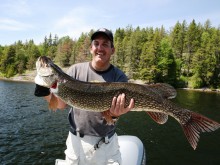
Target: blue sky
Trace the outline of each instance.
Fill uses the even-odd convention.
[[[103,27],[110,29],[114,32],[118,28],[126,28],[129,24],[134,28],[138,26],[142,27],[161,27],[162,25],[168,30],[174,26],[178,20],[180,22],[186,20],[188,24],[195,18],[196,23],[204,23],[208,18],[212,24],[216,28],[220,26],[220,0],[5,0],[0,2],[0,45],[8,45],[12,44],[16,41],[21,40],[24,42],[27,40],[33,39],[36,44],[43,42],[45,36],[49,36],[50,32],[53,35],[57,34],[59,38],[67,35],[74,39],[78,38],[82,32],[88,32],[92,29],[97,29]]]

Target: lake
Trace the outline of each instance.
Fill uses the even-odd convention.
[[[33,96],[35,86],[33,83],[4,81],[0,81],[0,165],[17,164],[37,164],[35,165],[43,164],[47,165],[54,164],[56,158],[64,159],[65,142],[67,137],[69,125],[67,119],[68,109],[61,111],[59,110],[55,112],[48,110],[48,105],[44,99]],[[208,164],[213,165],[220,165],[220,129],[214,132],[201,134],[197,149],[193,150],[185,137],[181,127],[171,116],[166,124],[160,125],[156,123],[144,112],[131,112],[121,117],[118,123],[117,132],[120,135],[134,135],[140,138],[144,144],[147,156],[147,165],[198,165],[204,165]],[[206,116],[216,121],[220,122],[220,93],[209,93],[194,91],[178,90],[177,98],[172,100],[181,106]]]

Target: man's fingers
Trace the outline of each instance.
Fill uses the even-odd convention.
[[[121,93],[117,98],[117,99],[114,111],[115,112],[117,113],[120,108],[121,104]]]
[[[117,96],[119,97],[114,97],[112,101],[112,106],[111,104],[110,112],[115,116],[119,116],[126,113],[131,110],[134,106],[134,99],[131,99],[129,104],[126,108],[125,105],[125,94],[123,93],[119,95]]]
[[[111,109],[115,109],[117,98],[118,97],[113,97],[111,107]]]
[[[133,108],[134,108],[134,101],[133,97],[130,101],[129,106],[127,107],[129,110]]]
[[[123,92],[121,95],[120,108],[120,109],[124,109],[125,101],[125,94]]]

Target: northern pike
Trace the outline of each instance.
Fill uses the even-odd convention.
[[[194,150],[196,149],[199,138],[199,134],[202,132],[209,132],[214,131],[220,127],[219,123],[208,118],[204,116],[181,107],[177,105],[170,101],[170,99],[176,97],[176,90],[171,86],[167,84],[160,83],[151,85],[119,82],[86,82],[77,80],[63,72],[61,68],[54,64],[52,60],[46,56],[42,56],[37,60],[36,64],[37,74],[35,78],[35,83],[39,85],[51,88],[56,83],[56,88],[53,92],[54,94],[70,106],[78,108],[82,110],[98,112],[103,112],[109,110],[110,108],[113,97],[117,96],[120,94],[124,93],[126,97],[125,103],[128,107],[130,99],[134,98],[135,105],[132,111],[146,111],[150,116],[153,120],[160,124],[164,124],[168,120],[168,116],[175,118],[181,125],[188,141],[191,145]]]

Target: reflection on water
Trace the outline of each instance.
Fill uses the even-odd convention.
[[[0,164],[54,164],[56,158],[64,158],[65,143],[69,127],[67,118],[68,110],[52,112],[48,110],[47,103],[41,98],[33,97],[34,84],[21,82],[12,82],[0,81]],[[165,164],[174,165],[193,165],[198,164],[203,165],[208,164],[215,165],[220,164],[220,160],[219,156],[220,150],[220,143],[219,139],[220,135],[220,130],[210,133],[202,134],[200,139],[198,148],[194,151],[189,144],[186,139],[179,124],[174,119],[170,118],[166,124],[162,125],[157,124],[144,112],[131,112],[121,117],[119,121],[117,131],[120,134],[128,134],[138,136],[144,143],[148,157],[147,164],[152,165],[161,165]],[[200,113],[220,122],[220,95],[215,93],[206,93],[178,90],[178,96],[174,101],[184,107]]]

